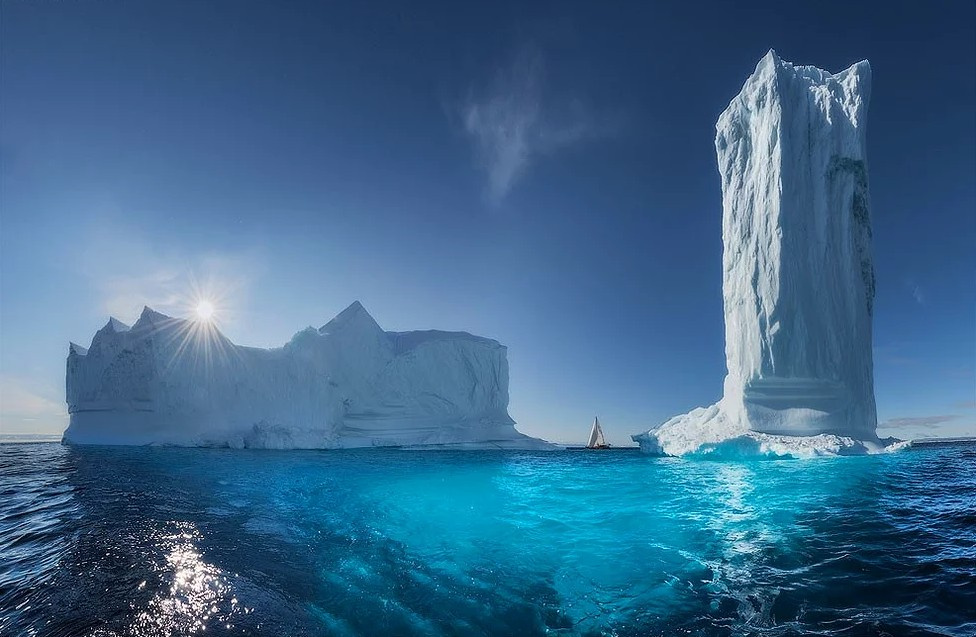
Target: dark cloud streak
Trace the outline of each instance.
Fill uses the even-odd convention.
[[[930,428],[934,428],[939,424],[957,419],[960,416],[953,414],[947,414],[945,415],[938,415],[918,417],[907,417],[890,419],[878,425],[879,428],[907,428],[911,427]]]

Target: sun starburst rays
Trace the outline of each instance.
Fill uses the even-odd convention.
[[[214,304],[209,299],[200,299],[195,308],[195,314],[198,321],[209,321],[213,319],[216,311]]]
[[[163,367],[167,375],[177,368],[192,372],[192,377],[209,379],[217,368],[224,368],[234,365],[243,365],[244,361],[239,352],[219,330],[214,321],[174,319],[160,330],[162,338],[160,351],[169,352],[168,359]]]
[[[171,373],[178,369],[182,372],[190,372],[190,377],[205,381],[213,380],[215,369],[246,364],[240,352],[220,331],[221,323],[230,313],[227,295],[211,282],[202,285],[196,280],[191,278],[189,294],[181,305],[185,316],[190,318],[173,318],[158,326],[159,352],[164,356],[163,373],[167,378],[177,378],[181,375]]]

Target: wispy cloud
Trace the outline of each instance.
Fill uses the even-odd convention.
[[[101,295],[101,303],[106,314],[131,322],[137,317],[144,306],[149,306],[158,311],[175,316],[185,316],[192,312],[198,302],[205,299],[213,304],[218,311],[215,318],[224,323],[245,304],[250,281],[246,273],[250,270],[247,259],[224,255],[209,255],[200,258],[177,261],[179,265],[161,262],[138,265],[127,272],[108,276],[97,281],[96,285]]]
[[[922,287],[914,278],[910,278],[905,281],[905,286],[910,292],[912,297],[916,302],[917,304],[921,305],[925,304],[926,297]]]
[[[897,429],[898,428],[933,428],[940,424],[957,419],[960,416],[952,414],[940,415],[917,417],[907,417],[890,419],[878,425],[879,428]]]
[[[911,354],[911,348],[907,345],[903,343],[893,343],[884,345],[875,345],[873,348],[873,354],[876,364],[882,363],[886,365],[917,365],[919,361],[915,356]]]
[[[137,233],[117,226],[109,228],[101,228],[90,237],[81,265],[93,285],[102,312],[129,323],[137,318],[143,307],[147,305],[158,311],[175,316],[187,316],[201,299],[210,300],[218,310],[217,320],[224,325],[246,305],[248,291],[264,260],[258,254],[215,252],[189,254],[173,249],[160,248]]]
[[[499,70],[490,86],[471,92],[460,110],[465,132],[472,141],[479,165],[485,171],[488,181],[488,197],[496,204],[504,198],[538,158],[575,145],[586,140],[607,135],[613,128],[599,122],[589,113],[578,97],[553,99],[547,90],[545,60],[538,47],[527,45],[519,50],[510,64]]]
[[[143,306],[147,305],[164,312],[171,313],[180,305],[181,293],[180,286],[185,289],[186,285],[182,283],[183,277],[179,271],[166,267],[158,269],[138,272],[114,274],[95,281],[101,296],[100,300],[102,308],[106,314],[124,319],[129,322],[136,317]]]
[[[66,406],[61,402],[39,394],[23,379],[9,375],[1,375],[0,380],[0,431],[11,434],[28,432],[59,433],[63,430],[67,419]]]

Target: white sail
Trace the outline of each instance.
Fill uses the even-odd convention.
[[[588,448],[593,448],[601,446],[606,446],[604,435],[598,419],[595,417],[587,445]]]

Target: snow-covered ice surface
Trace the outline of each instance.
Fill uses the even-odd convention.
[[[721,402],[674,418],[659,427],[633,437],[645,451],[673,455],[727,452],[798,456],[875,452],[887,448],[876,435],[877,418],[873,387],[872,318],[875,282],[871,248],[871,221],[868,188],[865,129],[872,73],[866,60],[834,75],[812,66],[795,66],[769,51],[717,121],[715,142],[723,194],[723,294],[725,313],[727,373]]]
[[[632,436],[644,452],[657,455],[696,456],[715,458],[732,458],[756,456],[798,458],[840,455],[857,455],[893,451],[909,446],[911,442],[892,439],[879,440],[876,436],[862,439],[830,433],[802,436],[764,433],[749,429],[747,422],[732,420],[720,402],[707,408],[698,408],[686,414],[677,416],[649,432]]]
[[[67,360],[66,391],[70,423],[62,439],[74,444],[217,446],[260,448],[340,448],[382,446],[430,448],[466,448],[545,449],[554,445],[518,433],[508,412],[508,368],[506,348],[496,341],[462,332],[422,331],[397,333],[384,331],[357,301],[324,326],[300,331],[283,347],[269,350],[235,345],[212,324],[169,317],[147,308],[131,328],[113,318],[95,334],[89,349],[71,343]]]

